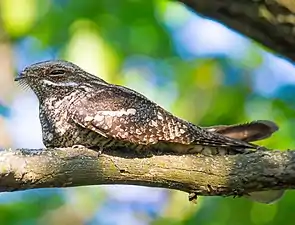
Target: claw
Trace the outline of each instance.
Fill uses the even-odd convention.
[[[190,202],[195,203],[193,204],[197,204],[197,198],[198,198],[197,194],[192,192],[191,194],[190,192],[188,197]]]
[[[104,147],[99,147],[99,150],[97,151],[98,155],[98,157],[102,154],[103,148]]]

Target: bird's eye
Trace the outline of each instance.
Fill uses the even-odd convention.
[[[54,76],[55,74],[55,76],[64,75],[65,73],[65,71],[63,70],[53,70],[50,72],[51,73],[49,74]]]

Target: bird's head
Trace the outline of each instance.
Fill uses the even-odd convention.
[[[98,83],[106,84],[105,81],[93,75],[88,73],[75,64],[66,61],[58,60],[53,60],[49,61],[46,61],[33,64],[25,68],[15,80],[20,82],[22,86],[30,87],[35,93],[39,99],[45,97],[58,94],[62,95],[66,94],[76,88],[79,88],[82,84],[95,82]]]

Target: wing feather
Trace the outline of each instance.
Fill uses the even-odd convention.
[[[124,141],[143,145],[154,144],[158,142],[175,143],[186,145],[198,145],[217,146],[237,148],[256,148],[256,146],[248,143],[230,138],[214,132],[210,132],[174,116],[153,102],[141,95],[129,89],[118,86],[115,88],[111,86],[99,91],[94,90],[85,92],[85,95],[78,97],[72,104],[69,109],[71,117],[76,123],[85,128],[93,131],[107,138],[112,138]]]
[[[128,89],[115,89],[117,90],[105,88],[106,90],[98,92],[94,90],[78,98],[74,101],[69,109],[70,115],[74,122],[87,129],[89,129],[107,138],[115,138],[121,140],[144,145],[157,143],[159,141],[171,141],[180,142],[182,138],[178,138],[185,132],[185,127],[179,126],[175,127],[177,123],[181,124],[176,117],[166,115],[165,111],[156,104],[150,101],[141,95]]]

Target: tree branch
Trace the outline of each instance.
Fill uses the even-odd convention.
[[[197,12],[207,17],[214,19],[235,30],[253,39],[267,47],[288,58],[295,62],[295,1],[291,0],[178,0],[181,2],[190,7]]]
[[[65,149],[23,150],[0,151],[0,191],[13,191],[36,188],[61,187],[68,187],[107,184],[128,184],[175,189],[187,192],[194,192],[200,195],[217,195],[228,196],[243,195],[255,191],[285,189],[291,189],[295,187],[295,151],[259,151],[247,154],[208,157],[201,155],[160,155],[149,157],[137,158],[129,152],[122,153],[112,150],[105,154],[98,156],[96,151],[85,149]]]

